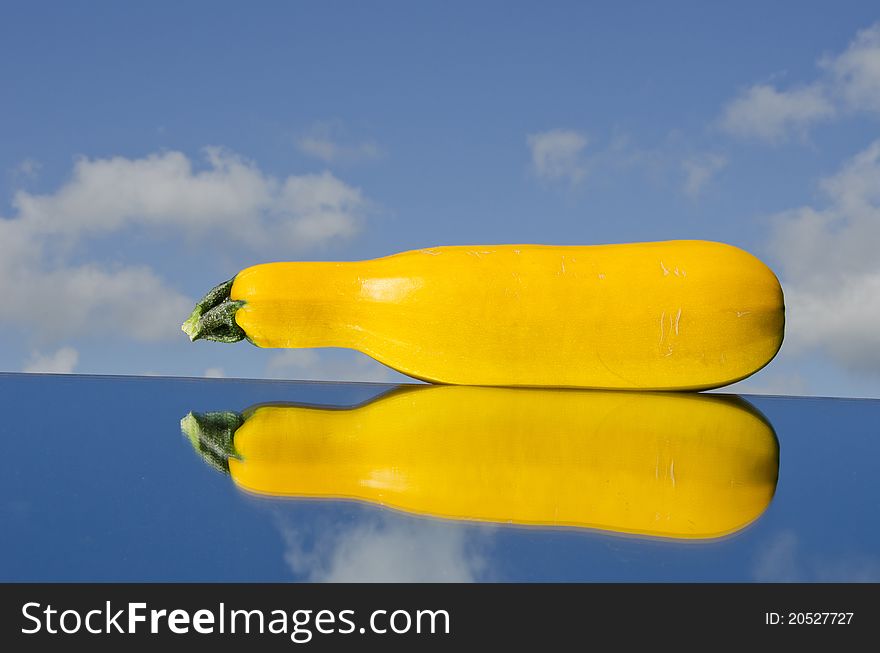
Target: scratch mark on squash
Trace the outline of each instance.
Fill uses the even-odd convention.
[[[667,312],[663,311],[660,318],[660,334],[659,345],[662,345],[664,340],[664,331],[665,325],[666,313]]]

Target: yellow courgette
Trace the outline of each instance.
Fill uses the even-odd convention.
[[[446,518],[532,525],[582,527],[670,538],[714,538],[738,531],[761,515],[775,494],[780,452],[772,426],[751,406],[738,398],[708,395],[444,386],[417,386],[394,391],[364,405],[346,409],[289,404],[255,406],[243,412],[189,413],[180,423],[195,447],[210,464],[229,473],[236,484],[249,492],[280,497],[316,497],[361,500],[409,512]]]
[[[696,390],[722,386],[744,378],[767,364],[777,352],[783,339],[784,311],[782,290],[774,273],[753,255],[732,246],[704,241],[671,241],[665,242],[591,246],[547,246],[529,245],[441,247],[408,252],[373,260],[350,262],[277,262],[250,267],[210,291],[182,327],[192,340],[200,338],[231,342],[246,338],[259,347],[343,347],[356,349],[395,369],[421,379],[452,384],[585,387],[615,389]]]

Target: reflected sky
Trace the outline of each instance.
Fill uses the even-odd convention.
[[[622,464],[635,456],[608,434],[628,429],[656,448],[700,440],[728,424],[740,414],[765,430],[751,441],[766,444],[766,434],[775,432],[779,448],[778,483],[769,505],[755,511],[755,521],[721,538],[694,539],[615,532],[614,523],[552,529],[553,518],[512,524],[478,511],[504,502],[473,490],[470,502],[454,495],[461,520],[438,517],[442,510],[425,510],[424,494],[406,506],[375,495],[345,501],[326,491],[321,498],[274,497],[243,490],[232,476],[219,472],[194,451],[180,431],[181,417],[193,412],[242,411],[264,404],[285,404],[282,422],[303,409],[318,415],[325,437],[343,443],[345,433],[359,433],[360,444],[372,443],[373,459],[406,471],[430,490],[438,485],[423,475],[431,468],[415,453],[467,462],[463,467],[498,485],[498,458],[477,447],[468,462],[466,440],[450,435],[447,453],[429,443],[470,424],[473,439],[508,413],[520,424],[546,424],[547,415],[561,413],[548,397],[508,399],[508,390],[493,397],[476,396],[482,389],[428,388],[391,392],[383,385],[168,378],[0,375],[7,470],[0,481],[0,511],[6,527],[0,548],[1,580],[189,581],[194,580],[317,581],[640,581],[720,581],[880,580],[877,460],[880,401],[747,397],[762,418],[740,401],[719,396],[659,395],[649,398],[656,411],[639,407],[638,395],[579,404],[565,392],[565,424],[586,428],[596,437],[590,449]],[[532,436],[514,434],[521,460],[565,461],[568,470],[557,479],[545,469],[519,465],[519,487],[553,492],[580,467],[574,459],[584,455],[557,424],[537,450]],[[425,448],[415,448],[408,459],[392,459],[409,433],[420,433]],[[405,421],[393,397],[409,397],[410,429],[381,429],[382,422],[400,424]],[[345,429],[326,427],[328,411],[348,420]],[[651,500],[650,481],[629,497]],[[279,428],[268,428],[268,447],[277,447]],[[383,414],[372,422],[362,416],[377,406]],[[451,498],[434,490],[432,507]],[[742,459],[767,457],[760,446]],[[703,469],[705,460],[694,454],[690,467]],[[711,407],[701,419],[690,404]],[[681,484],[685,460],[676,449]],[[279,455],[278,464],[302,464]],[[588,498],[603,498],[595,485]],[[374,444],[384,438],[387,448],[381,452]],[[668,419],[678,411],[692,419]],[[644,420],[654,411],[653,431]],[[461,513],[462,504],[477,513]]]

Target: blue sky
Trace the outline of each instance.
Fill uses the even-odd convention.
[[[263,3],[256,5],[188,2],[141,5],[3,2],[0,24],[0,346],[0,370],[127,374],[399,380],[400,376],[360,355],[340,350],[260,350],[246,344],[189,343],[178,326],[203,291],[250,264],[277,259],[359,259],[441,244],[524,242],[579,244],[696,238],[726,241],[754,252],[778,272],[786,292],[788,322],[784,347],[770,366],[736,388],[743,392],[880,397],[880,129],[880,12],[874,3],[657,3]]]

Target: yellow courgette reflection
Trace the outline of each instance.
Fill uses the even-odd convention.
[[[276,496],[358,499],[418,514],[457,519],[535,525],[581,527],[672,538],[713,538],[737,531],[756,519],[768,506],[776,488],[779,454],[777,439],[770,424],[746,402],[737,398],[706,395],[442,386],[424,386],[396,390],[363,405],[344,409],[291,404],[259,405],[240,413],[189,413],[182,421],[182,428],[208,462],[228,472],[238,486],[251,492]]]

